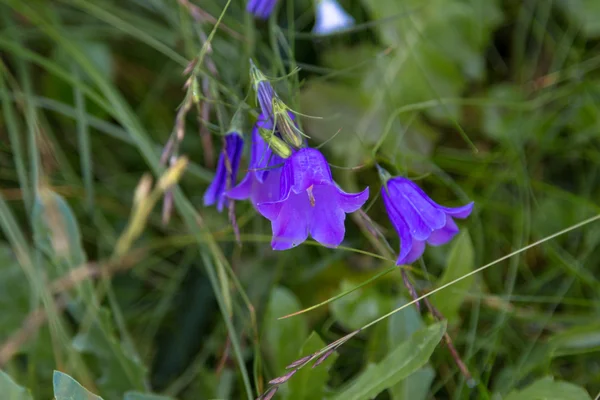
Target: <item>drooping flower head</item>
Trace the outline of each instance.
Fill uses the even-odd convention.
[[[452,218],[468,218],[473,208],[473,202],[460,207],[453,208],[441,206],[428,197],[426,193],[418,187],[415,183],[404,177],[395,177],[387,180],[382,188],[382,197],[390,220],[400,238],[400,253],[396,263],[397,265],[413,263],[423,254],[426,243],[433,246],[443,245],[449,241],[460,231]]]
[[[274,7],[278,0],[248,0],[246,10],[253,15],[258,18],[263,19],[267,19],[273,11]]]
[[[250,160],[247,174],[237,186],[226,192],[226,196],[236,200],[244,200],[249,199],[256,208],[258,203],[273,201],[279,199],[279,184],[282,166],[285,160],[272,150],[271,143],[264,140],[258,131],[261,129],[267,132],[272,132],[273,126],[271,122],[265,119],[262,113],[252,131],[252,139]]]
[[[257,97],[257,102],[265,120],[272,120],[274,115],[273,108],[274,99],[278,97],[271,84],[267,78],[254,63],[251,59],[250,61],[250,78]]]
[[[236,180],[239,164],[243,149],[244,141],[243,137],[237,131],[233,131],[225,136],[224,145],[219,158],[215,177],[209,186],[204,195],[203,201],[205,206],[209,206],[216,203],[218,212],[222,211],[226,199],[225,192],[236,184]]]
[[[278,96],[267,78],[254,63],[251,59],[250,62],[250,78],[256,94],[257,102],[261,110],[262,117],[271,124],[272,135],[277,131],[277,137],[284,141],[286,144],[295,149],[301,148],[304,144],[304,139],[305,135],[299,130],[294,120],[293,114],[290,109]],[[270,141],[270,134],[263,131],[266,128],[261,128],[260,134],[265,140]],[[287,158],[288,154],[280,154],[282,157]],[[278,151],[277,146],[273,150]]]
[[[326,35],[345,30],[354,25],[354,19],[340,6],[336,0],[316,0],[316,13],[315,24],[313,28],[313,33],[320,35]]]
[[[285,250],[296,246],[305,241],[309,234],[317,241],[326,247],[336,247],[342,242],[345,232],[344,222],[346,214],[358,210],[368,199],[369,192],[368,188],[357,194],[343,192],[333,180],[330,169],[325,158],[318,150],[310,148],[303,148],[294,153],[286,160],[282,170],[279,185],[280,191],[278,200],[258,203],[258,209],[261,214],[271,221],[273,234],[272,245],[273,250]]]

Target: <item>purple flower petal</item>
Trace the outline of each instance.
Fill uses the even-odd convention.
[[[312,217],[310,223],[310,235],[317,241],[327,247],[336,247],[343,241],[345,233],[344,221],[346,216],[344,210],[339,205],[339,197],[337,188],[332,185],[321,185],[314,187],[313,192],[315,203],[312,212]]]
[[[229,134],[225,138],[225,144],[219,158],[215,177],[209,186],[204,195],[203,201],[205,206],[212,205],[217,203],[218,212],[222,211],[225,201],[225,193],[228,188],[235,186],[239,164],[243,149],[244,141],[241,135],[234,132]]]
[[[396,177],[387,180],[386,184],[382,187],[382,197],[391,222],[400,237],[400,253],[396,265],[411,263],[417,260],[423,254],[426,242],[435,246],[447,243],[457,234],[459,230],[452,217],[465,218],[472,212],[473,202],[461,207],[452,208],[440,206],[432,200],[414,183],[404,177]]]
[[[286,166],[292,175],[292,190],[296,193],[300,193],[313,186],[332,183],[332,177],[329,167],[325,158],[317,149],[305,148],[296,152],[293,156],[289,158],[289,162],[286,162]]]
[[[451,240],[459,231],[459,229],[453,219],[448,215],[446,225],[441,229],[433,231],[429,238],[427,239],[427,243],[434,246],[437,246],[445,244]]]
[[[394,205],[403,216],[411,230],[411,234],[418,240],[424,240],[430,235],[433,230],[442,228],[446,222],[446,217],[445,213],[428,202],[425,193],[412,182],[406,178],[398,177],[389,180],[387,183],[387,188],[391,197],[394,198]]]
[[[307,194],[292,194],[285,202],[277,203],[281,205],[281,209],[276,218],[272,220],[272,225],[273,235],[272,246],[273,250],[286,250],[296,246],[305,241],[308,236],[308,227],[309,221],[307,217],[310,213],[311,205]]]
[[[334,247],[339,245],[343,240],[345,232],[344,222],[346,212],[356,211],[368,198],[368,188],[359,194],[346,193],[339,189],[332,179],[328,164],[323,156],[318,150],[306,148],[298,151],[287,159],[281,173],[279,184],[279,196],[277,200],[257,204],[257,208],[261,214],[272,221],[273,237],[272,246],[274,250],[286,250],[299,244],[307,238],[309,233],[317,241],[327,247]]]
[[[406,255],[405,259],[400,263],[403,264],[409,264],[414,262],[420,258],[423,254],[425,249],[425,241],[423,241],[413,240],[412,245],[410,252]]]
[[[468,217],[471,213],[474,206],[474,201],[463,206],[454,208],[447,207],[441,206],[438,205],[438,207],[449,215],[453,217],[463,219]]]
[[[249,0],[247,4],[246,10],[258,18],[267,19],[272,12],[275,4],[276,4],[277,0]]]
[[[345,213],[349,213],[354,212],[361,208],[367,200],[369,196],[369,189],[368,187],[361,192],[356,194],[352,193],[346,193],[338,187],[337,190],[339,197],[338,203],[339,205]]]
[[[400,238],[400,252],[396,264],[399,265],[403,264],[407,256],[411,252],[413,239],[410,233],[410,229],[401,214],[398,213],[387,193],[382,188],[382,197],[391,222]]]

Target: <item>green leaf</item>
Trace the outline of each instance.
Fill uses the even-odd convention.
[[[503,400],[591,400],[590,395],[582,388],[576,385],[563,381],[554,381],[554,377],[545,377],[520,390],[513,391]]]
[[[352,292],[330,304],[330,309],[335,319],[346,328],[350,330],[355,330],[360,328],[392,308],[389,298],[382,296],[373,285],[361,288]],[[341,283],[340,292],[345,292],[350,290],[356,285],[344,279]]]
[[[438,287],[463,276],[473,271],[474,267],[474,253],[473,246],[468,231],[464,230],[455,239],[448,258],[448,263],[443,275],[437,283]],[[457,317],[457,313],[466,295],[470,290],[474,280],[474,276],[470,276],[458,282],[446,289],[435,293],[432,297],[433,302],[441,313],[450,321]]]
[[[91,393],[82,386],[74,379],[68,375],[58,371],[54,371],[53,379],[54,395],[56,400],[102,400],[102,398]]]
[[[334,364],[337,354],[333,353],[322,363],[313,369],[310,365],[298,371],[289,382],[289,391],[286,397],[292,400],[305,400],[320,399],[324,398],[325,394],[326,385],[329,378],[329,368]],[[316,332],[312,332],[302,347],[297,358],[299,359],[305,356],[312,354],[321,349],[326,345]]]
[[[390,396],[392,400],[426,400],[432,382],[435,376],[435,372],[431,366],[427,365],[411,374],[397,384],[389,388]],[[399,346],[411,337],[412,334],[422,328],[424,325],[420,314],[414,306],[406,308],[390,317],[388,321],[388,346],[391,351]],[[401,298],[396,306],[399,307],[407,303],[407,299]]]
[[[390,396],[392,400],[426,400],[428,397],[430,387],[435,377],[435,371],[431,366],[427,365],[413,373],[394,386],[390,387]]]
[[[334,400],[363,400],[372,399],[384,390],[396,384],[425,365],[446,331],[446,322],[442,321],[414,333],[411,338],[396,348],[381,363],[368,365],[366,370],[361,374],[343,390],[333,397]]]
[[[308,329],[305,316],[301,315],[281,320],[276,319],[282,316],[292,313],[301,309],[301,305],[296,297],[289,289],[282,287],[275,287],[272,292],[269,300],[264,324],[265,328],[265,338],[264,342],[269,344],[271,356],[275,366],[275,370],[277,374],[281,374],[290,363],[297,359],[298,351],[305,341],[308,335]]]
[[[124,399],[125,400],[173,400],[173,398],[171,397],[153,394],[142,393],[140,392],[130,391],[125,394]]]
[[[363,4],[370,13],[373,20],[385,19],[391,15],[400,16],[389,23],[377,24],[375,28],[384,44],[396,50],[384,60],[389,64],[384,68],[373,68],[373,78],[380,83],[370,87],[390,87],[388,91],[394,99],[394,105],[398,106],[443,98],[459,96],[467,83],[467,79],[482,79],[485,69],[484,51],[491,39],[493,30],[502,20],[502,15],[497,1],[488,1],[484,5],[474,1],[470,4],[461,0],[433,0],[425,3],[417,0],[362,0]],[[429,109],[429,114],[439,119],[458,118],[460,109],[455,105],[448,105]]]
[[[8,400],[31,400],[32,398],[28,390],[20,386],[12,380],[10,376],[0,370],[0,393],[2,393],[2,398]]]

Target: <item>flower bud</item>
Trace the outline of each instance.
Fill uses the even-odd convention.
[[[302,133],[291,118],[287,110],[287,106],[276,97],[273,101],[273,106],[274,120],[278,131],[285,142],[294,148],[297,149],[301,148],[303,144]]]
[[[261,128],[259,128],[259,133],[271,149],[278,155],[282,158],[286,159],[290,157],[292,153],[291,148],[283,140],[276,136],[272,130]]]

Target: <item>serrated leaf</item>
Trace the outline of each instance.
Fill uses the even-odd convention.
[[[395,349],[380,363],[368,365],[366,370],[362,373],[344,389],[334,396],[332,400],[363,400],[372,399],[384,390],[396,384],[425,365],[446,331],[446,322],[442,321],[414,333],[411,338]]]
[[[295,360],[301,347],[305,341],[308,335],[308,329],[305,316],[301,315],[281,320],[276,319],[299,310],[301,306],[297,298],[289,289],[282,287],[277,287],[272,290],[268,304],[264,325],[265,343],[269,343],[271,357],[275,365],[275,370],[277,374],[283,373],[286,366]]]
[[[467,230],[463,230],[454,240],[452,246],[444,273],[437,283],[438,287],[463,276],[473,271],[474,267],[474,249],[469,234]],[[456,318],[459,309],[474,280],[474,276],[470,276],[443,290],[432,295],[432,301],[445,318],[451,321]]]
[[[102,400],[102,398],[90,392],[86,389],[73,378],[66,374],[58,371],[54,371],[53,380],[54,395],[56,400]]]
[[[503,400],[591,400],[590,395],[582,388],[576,385],[563,381],[554,381],[554,377],[545,377],[520,390],[513,391]]]
[[[310,364],[298,371],[289,382],[289,391],[285,397],[291,400],[305,400],[320,399],[324,398],[326,386],[329,376],[329,369],[334,363],[338,355],[334,352],[328,358],[315,368],[312,368]],[[326,345],[316,332],[312,332],[303,345],[298,355],[298,359],[316,352],[321,349]]]
[[[0,369],[0,393],[2,393],[2,398],[8,400],[30,400],[32,399],[31,395],[28,390],[22,387],[12,380],[12,378],[2,371]]]
[[[125,392],[124,400],[175,400],[171,397],[153,394],[142,393],[140,392],[131,391],[126,393]]]

